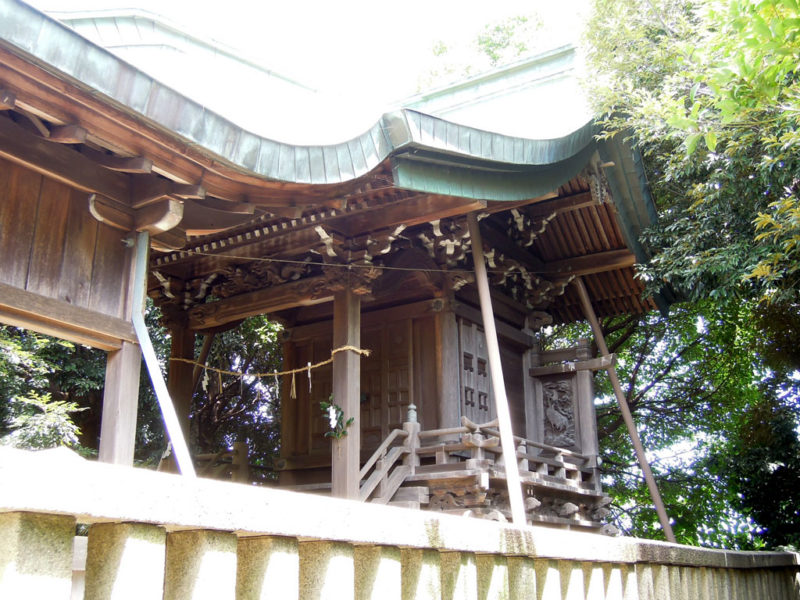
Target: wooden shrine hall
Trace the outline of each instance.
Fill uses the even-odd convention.
[[[336,496],[515,521],[522,510],[527,521],[589,529],[601,529],[606,506],[598,471],[591,371],[613,368],[613,355],[590,356],[588,343],[566,351],[539,351],[534,333],[544,325],[655,309],[635,277],[634,264],[647,260],[636,238],[655,215],[638,158],[622,140],[595,141],[592,122],[560,139],[535,140],[479,130],[412,110],[388,112],[363,134],[336,145],[302,146],[276,142],[247,131],[162,84],[20,2],[0,0],[0,321],[108,350],[100,461],[132,463],[140,360],[145,355],[181,472],[194,473],[186,441],[195,367],[195,340],[235,326],[249,316],[266,314],[283,324],[284,369],[302,371],[282,378],[280,485],[304,491],[330,491]],[[161,308],[173,342],[171,363],[166,383],[162,378],[141,316],[145,293]],[[331,399],[348,434],[331,440],[319,403]],[[332,358],[331,365],[301,370]]]

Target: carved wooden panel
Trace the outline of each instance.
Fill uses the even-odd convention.
[[[459,319],[461,374],[461,414],[476,423],[483,423],[494,419],[496,414],[488,364],[488,356],[485,335],[481,327],[465,319]]]
[[[544,379],[542,383],[542,394],[544,422],[544,443],[563,448],[571,448],[576,446],[576,417],[575,394],[575,375],[565,377],[551,378]]]

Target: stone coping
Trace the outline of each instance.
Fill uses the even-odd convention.
[[[747,552],[705,549],[661,542],[531,526],[520,527],[466,517],[451,516],[225,482],[190,478],[147,470],[86,461],[67,449],[31,452],[0,447],[0,512],[29,512],[72,515],[82,522],[136,522],[163,525],[167,530],[200,529],[231,531],[240,536],[272,535],[294,537],[304,540],[333,540],[359,545],[376,545],[469,552],[479,554],[499,554],[606,563],[642,563],[721,568],[775,568],[800,566],[800,555],[788,552]]]

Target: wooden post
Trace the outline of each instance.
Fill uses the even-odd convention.
[[[343,410],[345,422],[351,418],[355,419],[346,430],[348,434],[339,439],[334,439],[332,443],[332,493],[334,497],[357,499],[359,494],[360,448],[360,355],[349,350],[333,355],[333,388],[334,402]],[[348,345],[360,348],[360,298],[349,288],[334,295],[333,346],[337,348]]]
[[[138,403],[139,384],[142,358],[140,346],[134,343],[123,341],[120,349],[107,354],[98,459],[102,462],[132,466],[134,457]],[[132,252],[128,252],[126,263],[129,272],[128,286],[123,313],[123,318],[132,319],[133,311],[137,311],[144,298],[137,298],[135,289],[136,265]]]
[[[124,465],[133,465],[136,429],[139,383],[142,358],[139,345],[123,341],[119,350],[108,353],[106,368],[99,451],[99,461]]]
[[[504,459],[507,484],[513,522],[520,526],[526,525],[525,509],[523,503],[523,495],[516,457],[516,447],[512,432],[510,411],[506,394],[498,341],[487,274],[484,260],[482,239],[476,213],[467,214],[476,278],[487,345],[488,359],[500,432],[502,452]]]
[[[184,438],[184,439],[191,440],[189,420],[194,386],[194,365],[181,361],[170,361],[168,367],[167,388],[175,408]],[[195,333],[184,324],[171,324],[170,328],[171,340],[170,358],[178,358],[190,360],[194,360]]]
[[[673,532],[659,491],[648,462],[627,402],[614,366],[613,362],[606,368],[619,405],[622,415],[632,441],[636,454],[667,541],[675,543],[676,539]],[[608,356],[609,352],[600,325],[590,301],[585,285],[580,277],[576,277],[573,282],[576,286],[585,315],[593,331],[599,352],[603,356]]]

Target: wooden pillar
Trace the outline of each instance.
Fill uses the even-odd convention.
[[[133,465],[138,407],[138,397],[142,355],[140,346],[134,343],[123,341],[120,349],[107,354],[98,459],[102,462],[125,465]],[[130,320],[134,311],[141,311],[145,300],[143,294],[139,295],[135,288],[135,263],[131,252],[126,259],[126,268],[130,273],[122,314]]]
[[[332,496],[337,497],[355,499],[359,497],[360,447],[360,355],[351,351],[337,352],[333,358],[333,388],[334,402],[343,410],[345,422],[351,418],[355,419],[346,430],[348,434],[339,439],[334,439],[332,443]],[[333,349],[348,345],[360,348],[360,298],[350,288],[334,294]]]
[[[478,289],[483,323],[486,339],[489,365],[500,433],[502,452],[504,459],[507,485],[512,516],[514,525],[523,526],[527,524],[523,502],[523,494],[516,457],[516,445],[513,437],[510,413],[504,381],[502,366],[486,268],[484,261],[483,244],[476,213],[469,213],[467,217],[471,241],[476,282]]]
[[[125,465],[133,465],[136,428],[141,360],[141,352],[138,344],[123,342],[119,350],[108,353],[106,368],[99,451],[99,461]]]
[[[184,362],[170,360],[168,369],[167,387],[178,417],[184,439],[188,442],[191,441],[189,420],[194,386],[194,365]],[[170,325],[171,347],[170,358],[176,358],[194,360],[195,333],[186,326],[176,325]]]
[[[437,374],[437,414],[438,420],[436,427],[443,428],[456,427],[460,426],[460,393],[461,387],[458,383],[461,370],[459,356],[459,335],[457,319],[453,310],[446,309],[436,315],[437,350],[439,370]]]

